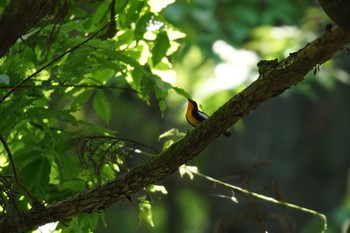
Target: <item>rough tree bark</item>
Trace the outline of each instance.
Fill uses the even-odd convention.
[[[58,203],[50,203],[44,207],[32,209],[16,218],[8,216],[0,222],[0,232],[24,232],[44,224],[51,222],[68,220],[71,216],[86,212],[92,212],[103,209],[116,202],[121,201],[130,195],[155,182],[162,179],[172,173],[181,165],[192,159],[202,151],[224,131],[264,102],[303,80],[306,74],[311,70],[327,61],[340,49],[350,41],[350,36],[337,27],[333,27],[318,38],[287,58],[271,66],[265,67],[257,80],[243,91],[232,98],[212,115],[208,120],[193,130],[184,138],[144,163],[133,168],[128,172],[99,187],[85,191]],[[15,38],[7,33],[1,33],[0,41],[7,37]],[[1,52],[7,51],[6,46],[1,45]],[[7,46],[12,43],[14,39],[8,41]],[[22,23],[29,25],[24,20]],[[0,28],[5,25],[0,24]],[[16,31],[16,36],[20,33]]]
[[[52,16],[56,10],[55,8],[59,5],[59,0],[11,0],[10,2],[0,17],[0,57],[4,56],[8,51],[11,46],[15,43],[18,38],[26,33],[37,24],[38,21],[48,16]]]

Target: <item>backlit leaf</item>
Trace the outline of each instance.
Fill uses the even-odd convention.
[[[153,66],[156,66],[162,59],[166,54],[170,46],[170,42],[166,31],[163,31],[158,34],[153,48],[152,49],[152,58]]]

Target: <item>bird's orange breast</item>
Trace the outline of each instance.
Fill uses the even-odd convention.
[[[188,102],[186,114],[186,118],[189,124],[190,124],[195,127],[196,125],[197,127],[200,123],[200,121],[195,118],[193,113],[194,107],[194,105],[190,102]]]

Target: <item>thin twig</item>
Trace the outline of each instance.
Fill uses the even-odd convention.
[[[181,168],[186,170],[190,173],[194,174],[206,179],[207,180],[224,186],[230,189],[250,196],[273,203],[291,208],[320,217],[322,219],[323,223],[323,231],[321,232],[326,232],[327,228],[327,217],[323,214],[311,209],[310,209],[290,203],[278,200],[274,198],[270,197],[241,188],[240,187],[229,184],[216,179],[205,175],[199,172],[189,168],[185,165],[181,166]]]
[[[23,85],[23,84],[37,75],[45,69],[53,64],[59,60],[66,55],[72,52],[88,42],[89,41],[95,37],[103,30],[108,26],[110,22],[109,22],[106,24],[101,28],[89,37],[83,41],[59,55],[45,65],[38,69],[37,71],[25,78],[10,89],[0,100],[0,104],[13,92],[19,87]]]
[[[17,184],[31,200],[33,204],[40,204],[40,203],[36,197],[29,192],[22,182],[18,176],[13,158],[13,156],[11,150],[10,150],[6,141],[2,134],[0,134],[0,140],[2,143],[8,155],[9,160],[13,173],[15,180]]]

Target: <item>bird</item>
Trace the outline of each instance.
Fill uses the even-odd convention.
[[[198,109],[198,106],[196,102],[195,101],[188,98],[188,102],[186,114],[186,119],[188,123],[194,127],[196,127],[203,121],[209,118],[209,116],[203,112]],[[226,131],[222,134],[227,137],[231,136],[231,133],[228,131]]]

